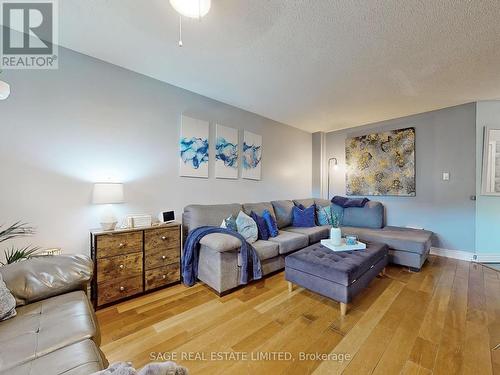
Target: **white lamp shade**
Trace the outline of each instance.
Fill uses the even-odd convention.
[[[4,100],[8,98],[10,94],[10,85],[7,83],[3,81],[0,81],[0,100]]]
[[[209,12],[211,5],[211,0],[170,0],[170,3],[175,10],[182,15],[187,17],[194,18],[200,18],[204,16]]]
[[[92,202],[95,204],[105,204],[124,203],[124,191],[122,183],[95,183],[94,185]]]

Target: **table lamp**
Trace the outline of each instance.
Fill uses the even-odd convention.
[[[124,191],[122,183],[94,183],[93,196],[92,200],[93,204],[105,204],[106,207],[101,217],[100,223],[103,230],[106,231],[110,231],[115,229],[117,223],[117,219],[113,211],[112,204],[123,203],[124,201]]]

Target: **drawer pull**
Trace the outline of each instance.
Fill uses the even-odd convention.
[[[125,243],[120,243],[119,246],[119,248],[123,248],[125,245]]]
[[[120,263],[119,268],[123,270],[124,269],[124,265],[122,263],[121,265]]]
[[[161,238],[164,242],[167,238],[166,236],[162,236]]]
[[[125,287],[124,286],[120,286],[119,290],[121,291],[125,291]]]
[[[166,279],[166,275],[162,275],[162,279]]]
[[[162,259],[165,260],[166,258],[165,254],[164,256],[163,254]]]

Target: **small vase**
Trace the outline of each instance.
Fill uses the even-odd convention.
[[[330,238],[335,246],[339,246],[341,243],[341,229],[339,228],[335,228],[335,227],[330,229]]]

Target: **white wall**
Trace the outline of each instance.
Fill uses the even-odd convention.
[[[195,203],[224,203],[307,197],[311,195],[312,135],[296,129],[71,51],[62,48],[58,71],[4,71],[1,78],[11,84],[12,93],[9,99],[0,103],[0,224],[21,220],[31,223],[38,228],[38,233],[30,242],[45,247],[62,247],[66,253],[87,253],[89,248],[88,229],[98,226],[99,207],[90,205],[92,182],[109,179],[124,182],[126,204],[116,206],[120,215],[131,213],[147,213],[155,215],[161,210],[174,209],[179,219],[184,205]],[[224,125],[252,131],[263,136],[262,181],[236,180],[218,180],[213,177],[213,156],[211,160],[209,180],[178,177],[178,154],[179,120],[181,113],[211,121],[211,136],[213,141],[216,121]]]

